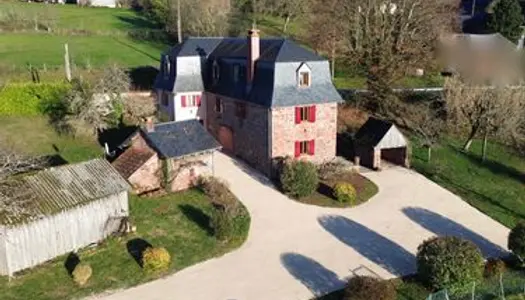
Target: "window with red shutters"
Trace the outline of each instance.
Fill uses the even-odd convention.
[[[202,96],[198,95],[196,97],[197,106],[199,106],[200,108],[201,104],[201,97]]]
[[[308,154],[310,155],[314,155],[315,153],[315,140],[310,140],[308,143]]]
[[[316,118],[316,106],[306,106],[302,107],[296,107],[295,110],[295,123],[298,124],[304,121],[313,122],[315,122]]]
[[[315,122],[316,120],[316,107],[315,105],[310,107],[309,106],[308,117],[309,122]]]
[[[296,141],[295,144],[295,157],[298,157],[302,155],[309,154],[313,154],[311,148],[312,147],[314,147],[312,143],[312,141]]]
[[[301,154],[300,149],[301,151],[301,142],[297,141],[295,143],[295,150],[294,155],[295,157],[299,157]]]
[[[182,95],[181,98],[181,105],[182,107],[186,107],[187,106],[186,101],[186,95]]]

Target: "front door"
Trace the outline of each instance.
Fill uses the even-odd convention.
[[[223,146],[223,150],[227,152],[233,153],[234,146],[233,143],[233,134],[232,129],[226,126],[222,126],[219,128],[218,135],[218,139],[222,146]]]

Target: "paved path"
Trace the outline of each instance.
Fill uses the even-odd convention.
[[[287,198],[275,190],[263,179],[240,163],[222,154],[218,154],[215,161],[216,175],[228,181],[232,190],[247,207],[252,217],[252,222],[248,239],[241,248],[224,256],[195,265],[166,278],[103,297],[104,300],[126,300],[130,299],[153,300],[282,300],[306,300],[317,294],[322,294],[342,287],[344,278],[353,274],[376,274],[385,278],[415,272],[414,255],[419,244],[425,239],[437,234],[456,234],[470,239],[479,245],[485,254],[494,254],[503,251],[498,245],[505,246],[508,232],[506,228],[476,210],[454,195],[416,173],[405,169],[393,168],[365,175],[379,186],[380,192],[368,202],[356,208],[348,209],[322,208],[300,204]]]

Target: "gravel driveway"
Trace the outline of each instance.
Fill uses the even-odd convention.
[[[105,300],[126,300],[130,299],[153,300],[260,300],[306,300],[342,287],[345,278],[354,274],[376,275],[386,278],[415,272],[415,254],[417,247],[423,240],[435,235],[453,234],[467,238],[479,245],[485,255],[496,255],[504,252],[508,229],[478,211],[456,196],[413,171],[400,168],[392,168],[379,172],[370,172],[365,175],[379,186],[379,193],[368,202],[355,208],[347,209],[323,208],[305,205],[290,200],[278,192],[263,178],[243,164],[222,154],[217,154],[215,161],[216,175],[228,181],[233,192],[246,206],[251,214],[252,222],[248,239],[241,248],[224,256],[195,265],[163,279],[109,295],[100,297]]]

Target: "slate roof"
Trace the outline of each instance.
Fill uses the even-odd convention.
[[[213,138],[197,120],[189,120],[185,121],[154,124],[154,131],[149,132],[145,129],[141,129],[141,133],[147,141],[150,146],[158,153],[161,158],[178,158],[201,152],[216,150],[221,148],[221,145]]]
[[[358,131],[355,136],[355,140],[357,145],[363,146],[374,147],[379,144],[388,132],[393,125],[392,123],[371,117],[365,122],[365,123]]]
[[[21,187],[27,191],[26,195],[28,199],[20,210],[15,213],[13,210],[0,209],[0,224],[11,226],[16,224],[25,223],[59,213],[66,210],[112,195],[127,191],[131,188],[126,180],[115,170],[107,160],[103,159],[96,159],[82,163],[67,165],[48,169],[39,172],[33,175],[29,175],[19,179]]]

